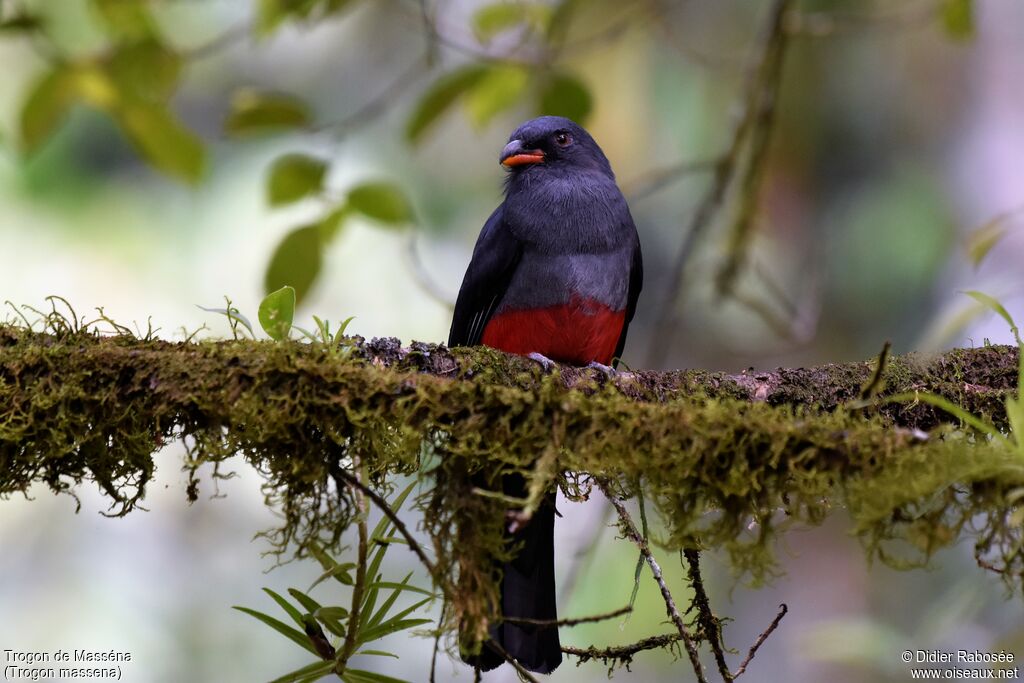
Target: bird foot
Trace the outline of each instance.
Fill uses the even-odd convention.
[[[618,371],[612,367],[592,360],[586,367],[591,369],[595,369],[604,374],[606,378],[610,379],[618,374]]]
[[[508,532],[514,534],[526,526],[529,522],[532,516],[524,510],[506,510],[505,517]]]
[[[546,374],[550,374],[556,367],[556,362],[537,352],[532,352],[526,355],[530,359],[540,364]]]

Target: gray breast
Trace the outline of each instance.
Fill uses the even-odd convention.
[[[632,252],[629,247],[618,250],[601,253],[565,254],[549,254],[527,251],[523,256],[497,312],[527,308],[541,308],[568,303],[573,297],[595,300],[614,310],[623,310],[626,306],[628,293],[629,273]]]

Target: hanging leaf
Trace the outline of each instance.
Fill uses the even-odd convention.
[[[406,138],[413,143],[419,142],[423,135],[459,98],[472,89],[487,72],[487,67],[475,64],[462,67],[446,74],[435,81],[420,98],[415,109],[406,126]]]
[[[540,98],[540,109],[539,114],[544,115],[563,116],[584,125],[592,109],[593,99],[587,86],[578,78],[569,74],[556,74],[548,83],[542,92]]]
[[[236,91],[232,98],[229,113],[225,123],[225,129],[229,134],[240,135],[259,133],[276,130],[301,128],[310,125],[311,119],[307,106],[301,100],[285,94],[264,92],[247,88]]]
[[[205,150],[201,140],[177,120],[166,107],[141,102],[127,104],[116,111],[115,116],[131,140],[153,166],[170,175],[192,184],[200,180],[205,168]]]
[[[942,8],[942,16],[943,24],[947,34],[952,38],[959,40],[965,40],[973,38],[975,32],[974,11],[974,0],[944,0]]]
[[[999,214],[969,234],[967,240],[967,252],[972,265],[976,268],[981,264],[990,252],[1005,236],[1009,229],[1009,222],[1014,217],[1024,213],[1024,208]]]
[[[275,160],[270,169],[267,186],[267,197],[271,206],[278,206],[295,202],[301,199],[318,194],[323,190],[323,183],[328,167],[324,160],[302,154],[286,154]]]
[[[264,290],[271,293],[289,284],[295,289],[296,305],[302,302],[318,276],[322,265],[322,250],[321,231],[318,223],[297,228],[285,236],[272,255],[264,279]]]
[[[118,39],[131,41],[152,38],[157,35],[156,24],[146,3],[139,0],[92,0],[92,4],[103,21],[105,29],[110,36]]]
[[[410,205],[401,189],[394,184],[383,182],[368,182],[351,189],[348,196],[348,203],[350,207],[368,217],[390,225],[399,225],[411,222],[413,217]]]
[[[265,296],[258,307],[258,318],[263,329],[272,339],[280,341],[287,338],[292,326],[296,302],[296,293],[294,288],[290,286],[285,286]]]
[[[479,128],[483,127],[502,111],[512,107],[519,103],[528,83],[528,73],[525,68],[517,65],[500,64],[488,67],[485,75],[474,84],[466,99],[466,105],[470,120]]]
[[[35,151],[52,133],[62,122],[79,97],[76,72],[73,67],[59,66],[39,80],[31,90],[28,97],[22,106],[20,116],[20,135],[24,149],[29,153]]]
[[[147,40],[121,46],[114,52],[105,65],[105,71],[119,90],[134,98],[156,103],[166,103],[176,90],[182,68],[182,58],[166,46],[154,40]]]
[[[553,12],[551,4],[532,2],[512,2],[505,1],[480,7],[473,15],[472,22],[474,33],[479,41],[486,44],[495,36],[506,30],[524,24],[541,32],[546,31]]]

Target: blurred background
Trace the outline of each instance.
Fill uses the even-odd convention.
[[[205,324],[211,335],[229,335],[224,319],[196,307],[223,307],[225,295],[251,319],[265,291],[293,283],[302,298],[297,323],[353,317],[350,333],[437,342],[446,340],[452,305],[479,229],[502,195],[498,154],[515,126],[538,113],[567,113],[584,123],[607,153],[630,203],[643,242],[647,280],[623,359],[632,367],[739,370],[867,359],[889,339],[898,353],[1012,341],[1004,321],[984,314],[962,291],[981,290],[998,298],[1019,321],[1024,315],[1024,5],[1017,0],[792,1],[776,34],[764,33],[775,3],[737,0],[505,2],[458,0],[149,0],[6,0],[0,14],[0,299],[44,310],[50,294],[65,296],[87,318],[99,307],[120,323],[159,326],[162,338],[180,339]],[[0,503],[0,648],[23,651],[80,648],[129,651],[124,681],[266,681],[308,662],[308,654],[229,606],[276,610],[259,588],[308,587],[318,568],[297,563],[273,570],[255,533],[277,521],[263,503],[258,476],[237,462],[239,476],[187,506],[177,445],[158,455],[162,467],[142,510],[120,520],[99,516],[106,503],[94,490],[81,489],[82,508],[43,489]],[[752,681],[909,681],[903,649],[1006,649],[1024,658],[1024,610],[995,577],[975,567],[968,543],[943,551],[929,571],[898,572],[868,563],[839,510],[822,528],[791,531],[778,549],[785,573],[757,591],[737,583],[724,560],[708,553],[703,567],[716,613],[730,617],[725,641],[743,654],[785,601],[791,612],[759,652],[746,677]],[[606,524],[606,502],[563,506],[558,526],[560,614],[578,616],[617,609],[629,601],[636,555]],[[660,597],[645,579],[631,618],[563,630],[563,641],[576,645],[623,643],[666,631]],[[434,640],[400,635],[386,642],[401,659],[370,658],[358,665],[412,681],[425,681]],[[661,651],[642,654],[616,680],[690,681],[690,666]],[[554,680],[602,680],[604,666],[567,662]],[[730,180],[705,220],[692,222],[714,187],[718,168]],[[472,671],[442,656],[437,680],[472,680]],[[661,555],[681,601],[687,594],[677,556]],[[413,559],[396,547],[388,571],[400,577]],[[515,681],[507,670],[485,680]]]

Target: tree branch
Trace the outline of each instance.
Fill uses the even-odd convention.
[[[598,486],[617,511],[620,519],[621,526],[627,537],[636,544],[650,568],[664,600],[667,613],[677,630],[682,641],[697,679],[698,683],[707,683],[696,647],[692,637],[689,633],[675,604],[674,599],[666,584],[660,567],[653,555],[645,538],[640,534],[623,504],[604,482],[599,482]]]
[[[784,602],[780,607],[779,611],[776,616],[767,628],[758,637],[748,652],[747,656],[736,671],[730,676],[733,680],[745,673],[748,666],[754,657],[759,648],[778,626],[782,619],[788,612],[788,607]]]

